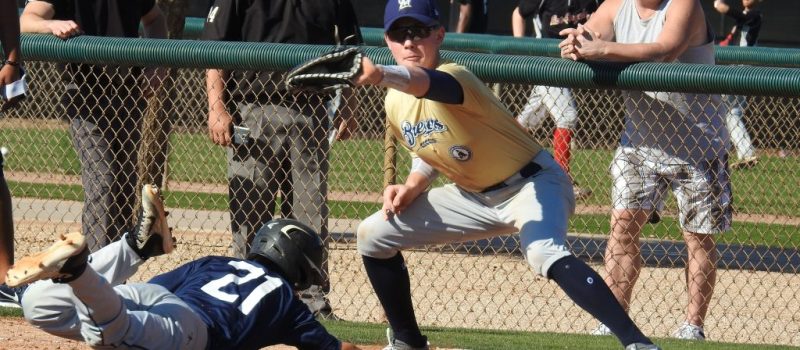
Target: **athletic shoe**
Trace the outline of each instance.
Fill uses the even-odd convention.
[[[0,285],[0,307],[17,308],[21,308],[21,301],[23,293],[27,289],[27,285],[19,287],[10,287],[4,283]]]
[[[125,239],[131,248],[143,259],[170,253],[174,248],[174,240],[166,219],[167,214],[165,210],[158,186],[148,184],[143,186],[142,191],[141,209],[136,227],[127,234]]]
[[[634,343],[625,347],[625,350],[661,350],[661,348],[654,344]]]
[[[574,196],[576,200],[582,200],[587,198],[591,196],[592,194],[592,190],[578,186],[577,184],[574,184],[573,187]]]
[[[425,347],[419,348],[413,347],[400,340],[397,340],[394,336],[393,332],[391,328],[387,328],[386,332],[387,338],[389,344],[382,350],[428,350],[430,345],[428,341]]]
[[[739,160],[730,165],[730,168],[734,170],[738,170],[747,169],[754,167],[758,164],[758,160],[757,156],[751,156]]]
[[[39,280],[50,279],[57,283],[67,283],[79,277],[86,269],[89,251],[83,235],[77,231],[65,235],[61,235],[59,240],[42,252],[22,258],[7,272],[6,284],[12,288]]]
[[[601,323],[595,328],[595,329],[590,332],[591,335],[597,335],[602,336],[609,335],[613,335],[613,334],[610,330],[605,324]]]
[[[705,340],[705,336],[704,332],[703,327],[698,326],[690,324],[687,320],[672,334],[673,338],[688,340]]]

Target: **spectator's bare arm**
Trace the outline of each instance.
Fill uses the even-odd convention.
[[[20,19],[20,28],[23,33],[35,33],[52,34],[64,40],[79,35],[83,32],[76,22],[69,20],[52,20],[55,14],[55,10],[52,4],[42,1],[30,1],[25,7]]]

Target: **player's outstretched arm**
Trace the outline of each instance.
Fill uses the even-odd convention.
[[[411,66],[384,66],[375,64],[366,56],[362,58],[362,73],[354,79],[354,83],[359,86],[364,85],[375,85],[392,88],[417,97],[422,97],[427,93],[430,87],[430,80],[429,76],[422,68]]]

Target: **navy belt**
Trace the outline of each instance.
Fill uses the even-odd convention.
[[[519,171],[505,180],[484,189],[481,193],[484,193],[501,189],[510,185],[522,179],[527,178],[534,175],[543,169],[538,163],[531,161],[520,169]]]

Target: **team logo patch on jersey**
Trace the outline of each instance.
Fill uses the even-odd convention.
[[[461,145],[457,145],[450,147],[449,152],[451,157],[457,160],[462,161],[466,161],[470,159],[472,155],[471,149]]]
[[[434,133],[440,133],[446,131],[448,128],[437,119],[429,119],[427,120],[423,120],[414,125],[407,121],[403,121],[401,124],[401,128],[403,136],[409,147],[413,148],[417,142],[417,137],[430,135]]]

